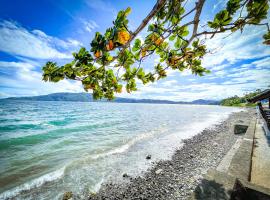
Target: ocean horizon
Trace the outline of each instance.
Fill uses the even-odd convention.
[[[131,176],[135,176],[145,171],[156,161],[169,159],[173,152],[183,144],[182,140],[192,137],[203,130],[223,121],[232,113],[242,110],[239,108],[208,105],[136,104],[121,103],[75,102],[5,101],[0,106],[0,190],[0,199],[15,197],[26,199],[36,198],[41,199],[61,199],[63,192],[70,191],[82,197],[91,192],[97,192],[101,184],[108,181],[122,181],[122,176],[125,172]],[[151,155],[151,160],[145,159],[147,155]]]

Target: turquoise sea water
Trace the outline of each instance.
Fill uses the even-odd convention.
[[[150,166],[150,162],[162,159],[168,159],[176,147],[181,146],[181,140],[193,136],[203,129],[223,120],[231,113],[240,109],[234,108],[215,106],[182,105],[98,103],[62,102],[0,101],[0,199],[5,199],[14,196],[19,199],[61,199],[62,194],[66,191],[70,191],[83,197],[90,192],[97,191],[101,183],[107,180],[121,181],[123,172],[134,175],[146,170]],[[144,159],[147,154],[153,155],[151,161]]]

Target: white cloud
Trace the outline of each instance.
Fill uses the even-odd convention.
[[[216,3],[217,4],[214,4],[212,12],[213,12],[218,8],[220,8],[225,7],[226,3],[226,1],[222,0],[217,0]]]
[[[112,5],[107,2],[106,2],[102,0],[87,0],[85,1],[88,6],[93,9],[95,9],[99,11],[102,11],[109,12],[115,15],[117,13],[115,9],[112,6]]]
[[[14,72],[12,77],[8,76],[1,76],[0,79],[1,93],[1,97],[14,96],[20,96],[39,95],[52,93],[59,92],[82,92],[83,90],[80,82],[76,81],[72,81],[64,80],[56,83],[46,82],[42,82],[42,73],[35,71],[36,67],[31,64],[23,62],[6,62],[0,61],[0,69],[8,68]],[[5,88],[9,88],[6,91]]]
[[[30,31],[13,21],[0,21],[0,51],[8,53],[15,56],[19,56],[37,59],[62,59],[71,58],[70,49],[73,49],[81,45],[81,43],[73,39],[69,39],[65,41],[45,34],[45,33],[40,30],[36,30]]]
[[[16,71],[16,69],[18,70],[29,71],[33,69],[34,67],[35,69],[34,65],[30,64],[32,63],[22,62],[10,62],[0,61],[0,69],[4,69],[7,68],[5,69],[9,68],[7,69],[14,68]]]
[[[211,67],[211,71],[216,71],[223,70],[231,65],[229,64],[224,64],[220,65],[217,65],[213,67]]]
[[[217,71],[212,74],[212,78],[217,78],[222,77],[226,80],[218,79],[218,83],[214,81],[210,82],[211,80],[208,75],[204,77],[209,82],[199,83],[194,83],[194,80],[199,80],[196,79],[187,80],[191,81],[184,84],[177,83],[179,82],[175,80],[165,80],[155,84],[143,85],[138,84],[138,91],[133,93],[129,95],[124,94],[125,97],[140,98],[162,99],[166,100],[183,101],[191,101],[197,99],[212,99],[219,100],[228,97],[236,95],[240,96],[247,92],[253,91],[257,89],[266,89],[270,84],[270,72],[269,68],[270,62],[270,57],[266,58],[263,58],[248,64],[243,64],[234,69],[223,71],[225,70]],[[182,75],[177,75],[180,77]]]
[[[168,80],[170,81],[166,81],[161,84],[166,87],[167,87],[177,84],[177,81],[175,80]]]
[[[227,61],[230,64],[236,63],[238,61],[245,59],[250,59],[261,58],[270,55],[270,49],[266,45],[262,44],[263,40],[262,41],[262,36],[265,32],[265,28],[263,27],[248,26],[242,33],[238,31],[233,34],[229,36],[227,35],[231,33],[226,33],[217,35],[212,39],[208,39],[206,42],[207,48],[211,51],[215,51],[215,53],[206,55],[203,61],[203,66],[209,69],[215,69],[225,67],[228,67],[225,65],[222,64]]]
[[[84,26],[84,28],[87,32],[91,33],[94,29],[99,28],[99,26],[95,21],[91,20],[89,20],[81,19],[82,22]]]
[[[251,65],[255,65],[256,67],[256,69],[270,69],[270,57],[269,57],[256,61],[252,63],[251,64]]]

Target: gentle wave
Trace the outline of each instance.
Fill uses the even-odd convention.
[[[69,164],[59,170],[46,174],[32,181],[16,187],[1,194],[0,193],[0,198],[7,199],[19,195],[21,192],[33,189],[34,188],[39,187],[48,182],[54,181],[62,177],[65,173],[65,169],[69,167]],[[142,134],[130,140],[125,144],[113,149],[106,152],[94,155],[90,155],[88,158],[86,157],[81,161],[84,162],[89,159],[94,159],[94,160],[116,154],[120,154],[126,152],[131,147],[135,144],[140,141],[154,136],[153,134],[163,132],[160,128],[159,130],[154,130],[150,132]],[[212,127],[214,125],[224,120],[228,117],[230,113],[228,112],[218,116],[213,114],[207,121],[203,122],[199,122],[189,125],[185,127],[186,131],[181,132],[184,140],[185,136],[186,133],[188,138],[202,131],[203,129]],[[94,191],[98,191],[100,187],[104,180],[103,178],[93,187]],[[80,160],[76,160],[72,162],[78,164],[79,164]]]
[[[1,194],[0,195],[0,200],[1,198],[5,199],[13,197],[19,195],[21,192],[33,189],[34,188],[39,187],[48,182],[54,181],[64,176],[65,169],[70,165],[66,165],[66,166],[62,168],[59,170],[46,174],[32,181],[16,187]],[[95,159],[102,158],[108,156],[125,152],[133,145],[140,140],[148,138],[152,136],[154,131],[151,132],[153,133],[148,133],[142,134],[129,141],[125,144],[106,152],[94,155],[89,156],[88,159]],[[95,185],[94,188],[95,191],[99,191],[98,190],[103,182],[103,179]],[[78,164],[78,160],[73,161],[73,162]],[[88,158],[84,158],[83,161],[84,161]]]
[[[137,142],[143,139],[149,138],[149,137],[153,136],[153,132],[155,131],[150,131],[152,132],[142,134],[138,136],[133,139],[130,140],[125,144],[121,146],[104,153],[93,155],[95,156],[91,156],[92,159],[97,159],[101,157],[104,157],[115,154],[119,154],[125,152],[132,146]]]
[[[50,182],[56,180],[60,178],[64,175],[65,169],[65,167],[50,173],[44,175],[29,182],[23,184],[12,189],[6,191],[0,194],[0,199],[6,199],[14,197],[20,194],[21,192],[29,190],[34,188],[39,187],[48,182]]]
[[[30,182],[17,187],[4,193],[0,194],[0,198],[2,197],[6,198],[18,195],[20,192],[32,189],[32,188],[39,187],[45,183],[53,181],[60,178],[64,175],[65,170],[72,164],[68,164],[70,165],[67,165],[61,169],[42,176]],[[156,133],[158,133],[163,130],[159,129],[147,133],[141,134],[138,136],[130,140],[125,144],[108,151],[103,153],[101,153],[94,155],[90,155],[88,158],[86,157],[83,158],[83,162],[88,159],[94,159],[94,160],[116,154],[120,154],[126,152],[131,147],[138,142],[144,139],[151,137]],[[95,190],[98,190],[103,181],[103,178],[102,181],[101,181],[94,186]],[[76,160],[72,162],[77,164],[81,161]]]
[[[158,132],[162,130],[160,128],[159,131],[157,130],[146,133],[140,134],[140,135],[133,138],[134,139],[129,140],[124,144],[110,150],[106,151],[106,152],[83,156],[83,159],[78,159],[73,161],[70,165],[66,167],[67,172],[68,171],[75,166],[75,168],[81,164],[86,162],[88,163],[92,160],[96,160],[98,159],[107,157],[112,155],[119,154],[126,152],[134,145],[138,142],[140,141],[154,136],[155,133],[160,133]]]
[[[39,126],[41,125],[33,124],[20,124],[16,125],[12,125],[0,126],[0,131],[7,131],[22,130],[36,129],[40,129],[43,128]]]
[[[17,106],[16,118],[20,120],[19,124],[35,124],[42,127],[42,131],[36,128],[7,131],[0,135],[0,160],[3,164],[3,173],[0,178],[7,176],[16,176],[23,168],[29,168],[29,163],[34,167],[45,164],[48,171],[53,171],[58,166],[66,165],[62,169],[44,175],[45,171],[33,172],[33,176],[38,177],[30,181],[27,173],[20,177],[20,181],[7,183],[4,187],[11,188],[7,191],[1,190],[0,199],[22,195],[26,198],[31,198],[34,193],[36,198],[59,199],[58,195],[63,193],[67,189],[79,194],[90,189],[97,191],[102,183],[122,172],[131,174],[146,170],[148,165],[145,161],[145,155],[152,154],[152,161],[169,158],[174,149],[182,145],[181,140],[199,133],[203,129],[219,122],[235,109],[215,106],[160,105],[126,104],[92,104],[86,103],[79,104],[58,102],[53,104],[49,101],[40,103],[10,104],[4,105],[7,113],[0,118],[0,126],[16,125],[13,121],[5,121],[13,119],[12,109]],[[42,108],[32,113],[31,108]],[[12,188],[15,184],[20,186]]]
[[[40,129],[41,131],[35,134],[27,135],[18,135],[5,139],[0,140],[0,145],[2,141],[3,142],[2,146],[6,144],[8,144],[9,145],[4,148],[18,144],[23,144],[24,140],[25,141],[27,145],[29,141],[31,144],[38,143],[45,141],[49,139],[53,139],[61,137],[69,133],[73,134],[74,133],[79,132],[108,127],[111,124],[107,122],[102,122],[85,125],[66,127],[64,127],[54,128],[58,126],[52,123],[48,122],[46,123],[33,124],[21,125],[8,125],[1,127],[0,125],[0,131],[13,130],[20,131],[20,129],[27,129],[31,130]],[[113,126],[116,126],[122,123],[121,121],[117,122],[114,122]],[[51,128],[48,131],[47,128]]]
[[[34,188],[39,187],[48,182],[50,182],[61,178],[64,174],[66,166],[59,170],[46,174],[32,181],[16,187],[1,194],[0,195],[0,199],[5,199],[13,197],[19,195],[21,192],[33,189]],[[108,155],[118,154],[122,153],[126,151],[139,140],[149,137],[152,134],[142,134],[141,136],[135,137],[137,138],[131,140],[127,143],[119,147],[113,149],[107,152],[101,153],[102,154],[91,155],[89,158],[92,159],[97,159],[103,157],[110,156]],[[101,181],[94,186],[96,192],[99,189],[103,181],[103,178]],[[78,163],[78,161],[74,161],[72,162]],[[84,160],[88,158],[82,159]]]

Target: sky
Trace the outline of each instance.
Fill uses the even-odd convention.
[[[60,92],[84,92],[80,82],[65,80],[55,83],[42,82],[42,66],[48,61],[55,61],[62,65],[72,60],[72,54],[83,46],[90,50],[90,42],[97,31],[103,33],[112,23],[119,11],[128,7],[132,7],[132,13],[128,16],[130,29],[134,31],[155,4],[155,0],[78,0],[74,1],[66,0],[12,0],[0,0],[0,98],[15,96],[32,96]],[[233,34],[223,34],[206,41],[206,45],[211,52],[204,57],[202,65],[212,72],[202,77],[194,76],[187,70],[183,72],[175,71],[169,71],[167,78],[151,84],[146,85],[138,84],[138,91],[131,94],[124,92],[117,96],[133,98],[140,98],[163,99],[178,101],[190,101],[198,99],[206,99],[219,100],[230,96],[239,95],[258,89],[266,89],[270,84],[270,47],[262,44],[262,36],[265,32],[265,28],[261,26],[249,26],[242,33],[238,31]],[[213,1],[207,0],[202,13],[201,23],[206,24],[208,20],[213,19],[214,14],[225,7],[224,0]],[[142,63],[147,70],[153,68],[158,62],[158,58],[154,56]],[[189,10],[195,4],[195,0],[189,0],[185,8]],[[143,38],[146,34],[146,29],[137,36]],[[268,12],[268,21],[270,15]]]

